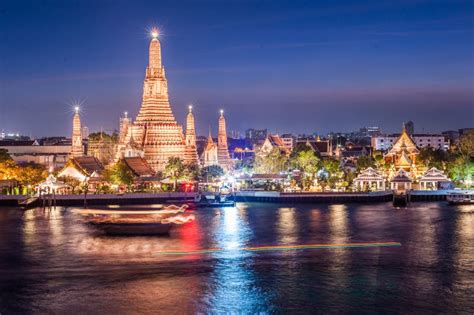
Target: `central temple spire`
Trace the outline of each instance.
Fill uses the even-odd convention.
[[[151,34],[152,38],[149,45],[148,65],[146,69],[143,91],[141,107],[133,126],[129,127],[125,139],[124,143],[119,144],[117,158],[123,157],[126,152],[126,148],[134,144],[134,150],[140,150],[140,156],[144,157],[149,165],[156,171],[162,171],[165,167],[170,157],[179,157],[190,163],[198,158],[193,154],[185,154],[186,142],[183,132],[182,126],[178,125],[171,109],[169,101],[167,81],[164,68],[162,64],[160,41],[158,39],[158,31],[154,28]],[[191,149],[187,152],[191,153]]]
[[[152,30],[152,39],[150,43],[149,50],[149,68],[154,69],[161,69],[161,47],[160,43],[158,39],[158,32],[156,29]]]

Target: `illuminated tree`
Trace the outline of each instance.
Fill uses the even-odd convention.
[[[474,159],[474,131],[471,131],[466,134],[462,136],[461,136],[459,144],[459,150],[460,152],[464,157]]]
[[[170,157],[166,166],[163,172],[163,175],[168,178],[172,181],[173,181],[173,189],[175,192],[177,188],[177,184],[178,180],[184,179],[186,175],[186,167],[183,162],[179,157]]]
[[[288,158],[285,154],[281,152],[279,148],[275,147],[268,153],[261,152],[257,153],[254,162],[254,172],[264,174],[276,174],[286,170],[286,165]]]
[[[125,185],[130,189],[134,181],[134,176],[132,172],[123,160],[121,160],[111,167],[106,169],[104,172],[104,176],[106,180],[110,183],[118,185]]]

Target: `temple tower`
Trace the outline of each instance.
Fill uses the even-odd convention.
[[[186,128],[186,135],[185,139],[186,143],[185,150],[185,162],[191,164],[198,163],[198,159],[196,143],[196,138],[195,125],[194,116],[192,112],[192,105],[189,105],[189,111],[187,115]]]
[[[84,155],[82,139],[82,133],[81,122],[79,112],[79,107],[75,107],[75,112],[73,118],[73,123],[72,142],[71,153],[70,153],[72,157],[79,157]]]
[[[218,158],[219,164],[224,170],[228,170],[232,169],[233,165],[232,161],[229,155],[227,137],[226,127],[226,123],[223,110],[221,110],[220,113],[218,129]]]
[[[215,165],[219,165],[218,156],[218,148],[214,142],[212,138],[211,130],[209,127],[209,133],[206,146],[203,152],[202,158],[203,166],[205,167]]]
[[[152,38],[149,48],[149,63],[146,69],[143,91],[141,108],[135,121],[132,126],[128,128],[127,135],[124,143],[120,146],[121,150],[117,156],[123,156],[125,148],[132,146],[135,152],[142,151],[142,154],[152,168],[156,171],[160,171],[164,169],[170,157],[177,157],[185,159],[185,140],[181,126],[177,124],[169,103],[167,81],[161,57],[161,47],[158,37],[158,33],[155,29],[152,33]]]

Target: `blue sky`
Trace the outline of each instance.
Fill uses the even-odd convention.
[[[0,128],[33,136],[68,135],[71,129],[72,103],[82,101],[82,121],[93,131],[118,129],[118,118],[124,110],[135,116],[140,106],[144,73],[147,64],[148,30],[155,26],[160,27],[164,64],[167,71],[172,108],[179,122],[184,123],[187,104],[194,104],[198,133],[205,134],[209,125],[217,130],[218,109],[225,108],[229,130],[243,130],[250,127],[267,128],[274,132],[306,132],[351,131],[367,125],[376,125],[388,132],[399,130],[403,121],[414,120],[416,131],[434,132],[472,126],[474,119],[473,5],[471,1],[31,1],[1,1],[0,6]]]

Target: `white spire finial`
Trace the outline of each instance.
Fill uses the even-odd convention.
[[[75,113],[79,113],[79,108],[80,110],[79,106],[76,106],[74,107]]]
[[[190,113],[191,111],[192,113],[193,106],[191,103],[188,107]]]
[[[153,27],[151,31],[151,35],[153,39],[157,39],[159,35],[159,32],[157,28],[155,27]]]
[[[224,110],[222,108],[220,111],[221,116],[223,116],[224,112]]]

